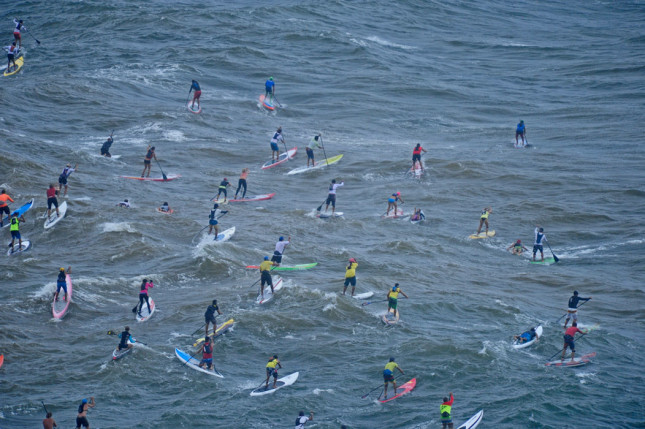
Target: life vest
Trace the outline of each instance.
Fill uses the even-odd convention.
[[[444,420],[451,420],[451,405],[442,404],[440,407],[441,419]]]
[[[413,155],[420,155],[423,149],[421,146],[418,146],[418,149],[416,146],[413,150]]]
[[[278,359],[271,358],[268,363],[267,362],[266,368],[275,369],[277,364],[279,363]]]
[[[19,231],[19,224],[20,222],[18,218],[16,217],[15,217],[11,219],[10,231]]]
[[[205,359],[212,359],[213,347],[211,343],[209,343],[204,345],[203,354],[202,358]]]
[[[64,271],[60,271],[58,275],[57,281],[60,282],[65,282],[66,280],[66,276]]]

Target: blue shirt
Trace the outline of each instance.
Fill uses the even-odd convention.
[[[520,123],[517,125],[516,132],[519,133],[524,133],[525,128],[525,124],[524,123]]]
[[[273,92],[273,90],[275,83],[271,80],[267,80],[265,84],[265,88],[267,92]]]
[[[191,85],[191,90],[199,91],[201,90],[199,85],[198,82],[194,81],[193,82]]]

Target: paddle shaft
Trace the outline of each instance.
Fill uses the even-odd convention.
[[[274,93],[272,95],[273,97],[280,107],[283,107],[279,101],[278,100]]]
[[[32,35],[29,31],[29,30],[26,29],[27,33],[30,34],[31,37],[34,38],[34,39],[37,43],[38,44],[42,43]]]
[[[373,301],[369,302],[365,302],[360,305],[365,306],[372,304],[373,303],[383,302],[386,302],[390,299],[384,299],[386,300]]]
[[[326,162],[326,165],[329,165],[325,149],[323,142],[322,136],[319,133],[319,137],[321,142],[321,147],[322,147]]]
[[[45,405],[43,401],[41,399],[41,403],[47,415],[49,412]]]
[[[547,360],[550,361],[552,359],[560,353],[561,353],[564,351],[564,347],[560,350],[557,352]],[[577,341],[581,341],[585,334],[581,334],[583,335],[577,337],[576,339],[574,336],[574,342]]]
[[[546,241],[548,247],[551,252],[555,262],[557,263],[559,260],[559,258],[554,254],[548,241]]]
[[[262,280],[261,277],[260,279],[253,283],[250,287],[253,287],[254,286]],[[269,270],[272,271],[278,266],[274,266]]]
[[[381,385],[371,390],[367,393],[365,395],[361,396],[361,399],[365,399],[368,396],[373,392],[379,389],[383,388],[383,386]],[[403,375],[404,374],[400,374],[393,379],[395,380]]]
[[[166,181],[168,180],[166,175],[163,170],[158,160],[155,157],[155,160],[160,169],[162,173],[163,180]]]
[[[567,310],[567,313],[566,313],[557,320],[556,323],[560,322],[560,320],[569,314]],[[588,301],[585,301],[576,308],[576,309],[579,308],[588,302],[590,300],[586,300]]]

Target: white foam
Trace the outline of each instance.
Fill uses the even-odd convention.
[[[380,45],[385,46],[408,50],[416,49],[415,47],[407,45],[398,44],[381,38],[377,36],[369,36],[371,37],[367,37],[367,40],[374,42]]]
[[[328,393],[332,393],[335,391],[332,389],[319,389],[317,388],[313,390],[313,392],[315,395],[319,395],[324,392]]]
[[[136,232],[136,229],[126,222],[109,222],[101,225],[103,232],[127,232],[132,233]]]

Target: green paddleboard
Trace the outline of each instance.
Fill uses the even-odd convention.
[[[544,261],[537,260],[535,261],[532,260],[528,261],[532,264],[545,265],[550,265],[555,263],[555,259],[552,257],[547,257],[549,258],[545,258]]]

